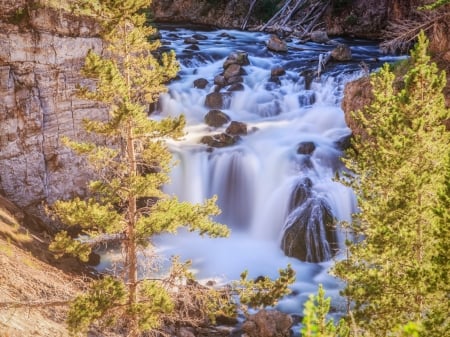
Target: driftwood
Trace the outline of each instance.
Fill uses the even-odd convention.
[[[249,10],[244,20],[241,28],[244,30],[246,28],[247,24],[252,12],[255,5],[258,0],[252,0],[252,1],[249,7]]]
[[[283,6],[276,12],[272,18],[259,28],[260,31],[269,30],[287,31],[291,32],[296,30],[298,37],[303,37],[311,33],[311,31],[317,28],[317,23],[329,5],[331,1],[315,0],[286,0]],[[300,11],[303,11],[299,19],[292,18]]]
[[[446,20],[450,20],[450,11],[449,9],[441,11],[437,10],[428,12],[418,12],[415,20],[406,20],[390,22],[383,34],[386,40],[379,45],[383,51],[393,53],[398,51],[405,52],[409,49],[419,33],[422,30],[426,32],[434,27],[437,22],[445,22]]]

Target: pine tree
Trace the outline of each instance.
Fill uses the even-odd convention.
[[[304,305],[304,307],[301,334],[304,337],[348,337],[350,333],[350,330],[344,320],[340,319],[338,326],[335,326],[333,319],[328,319],[327,316],[329,312],[331,304],[331,298],[325,298],[325,291],[320,283],[317,295],[310,295],[308,300]]]
[[[428,41],[422,31],[409,61],[409,69],[402,81],[397,81],[388,64],[371,77],[371,81],[375,98],[372,104],[353,115],[368,132],[368,138],[362,141],[360,137],[355,138],[345,160],[347,167],[355,174],[347,176],[358,197],[359,213],[355,215],[351,226],[356,239],[349,245],[350,257],[336,264],[335,273],[348,283],[343,293],[354,305],[356,323],[373,336],[385,336],[396,327],[411,322],[424,322],[437,314],[442,303],[448,303],[448,289],[439,286],[440,270],[447,261],[439,258],[438,245],[442,231],[448,231],[448,220],[442,210],[446,201],[438,194],[445,182],[446,159],[450,141],[450,137],[442,122],[450,116],[442,93],[446,78],[444,72],[440,72],[427,54]],[[437,332],[429,335],[441,336]]]
[[[165,84],[176,75],[178,68],[174,53],[165,53],[157,58],[152,54],[159,48],[159,41],[148,40],[156,31],[145,24],[146,19],[142,9],[149,7],[151,0],[91,0],[77,3],[80,8],[98,20],[106,47],[102,55],[89,51],[81,74],[92,81],[92,86],[79,86],[79,96],[99,102],[109,109],[108,121],[84,120],[84,127],[98,141],[88,142],[65,141],[77,154],[85,156],[95,175],[95,179],[89,183],[89,196],[85,199],[78,198],[66,201],[59,201],[52,205],[52,211],[66,226],[77,226],[81,228],[80,238],[73,238],[62,230],[50,247],[59,254],[70,253],[86,261],[91,250],[90,242],[117,240],[121,242],[125,256],[122,278],[107,277],[93,283],[90,290],[76,298],[71,306],[68,322],[70,331],[74,333],[86,331],[93,321],[109,325],[124,319],[128,336],[138,336],[140,332],[155,329],[161,324],[161,315],[169,313],[174,307],[167,290],[161,283],[138,278],[138,251],[150,244],[149,239],[152,235],[163,232],[174,232],[181,226],[214,237],[228,235],[228,228],[212,221],[209,216],[219,214],[213,198],[197,205],[181,202],[163,192],[161,187],[168,182],[172,159],[164,140],[168,138],[177,139],[183,135],[184,117],[157,120],[148,118],[147,107],[157,99],[159,94],[166,90]],[[79,239],[87,235],[89,239],[85,241]]]

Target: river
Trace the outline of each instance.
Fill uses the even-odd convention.
[[[334,259],[339,258],[344,250],[344,234],[338,223],[334,236],[333,247],[312,262],[306,262],[294,257],[288,257],[281,248],[283,234],[297,214],[303,211],[300,205],[292,204],[297,186],[307,186],[312,205],[310,210],[311,226],[324,226],[320,219],[321,208],[315,203],[318,199],[337,221],[350,221],[352,213],[357,211],[355,196],[351,190],[334,180],[336,173],[344,169],[340,161],[343,145],[351,133],[344,120],[344,114],[340,106],[345,83],[365,75],[365,67],[370,70],[376,69],[385,61],[396,61],[396,57],[383,55],[374,41],[334,39],[334,44],[321,44],[310,42],[288,41],[288,52],[278,53],[267,50],[268,33],[194,29],[164,26],[160,30],[164,50],[175,50],[181,66],[180,76],[169,84],[169,92],[161,96],[154,118],[184,114],[187,120],[186,137],[180,141],[171,141],[169,146],[179,164],[172,170],[172,183],[164,188],[167,193],[176,195],[183,201],[200,202],[216,194],[222,214],[216,219],[232,228],[231,237],[224,239],[210,239],[182,231],[176,235],[161,235],[152,240],[162,256],[179,255],[182,260],[192,259],[194,271],[200,281],[215,279],[219,284],[238,279],[242,270],[248,270],[250,278],[265,275],[276,277],[279,269],[291,263],[298,277],[292,288],[293,294],[280,302],[277,309],[294,314],[302,313],[302,304],[311,293],[316,293],[319,282],[323,285],[327,295],[332,297],[334,310],[341,311],[345,304],[338,294],[343,284],[328,273]],[[245,65],[241,90],[227,93],[227,87],[221,89],[227,99],[221,111],[227,114],[231,120],[245,123],[248,131],[232,146],[213,148],[199,142],[203,136],[224,132],[228,124],[217,128],[206,125],[203,119],[210,109],[205,106],[206,96],[215,91],[214,78],[223,71],[223,65],[228,56],[238,50],[248,54],[249,65]],[[315,75],[320,55],[331,51],[338,42],[350,45],[353,60],[346,62],[329,62],[319,78]],[[327,240],[326,235],[317,235],[305,250],[307,253]],[[283,67],[285,74],[271,80],[271,68]],[[201,78],[209,81],[204,89],[194,87],[194,81]],[[302,144],[313,146],[305,152],[298,149]],[[197,41],[189,41],[197,33]]]

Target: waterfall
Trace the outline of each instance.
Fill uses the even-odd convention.
[[[216,194],[222,213],[216,220],[226,224],[232,229],[232,237],[225,239],[209,239],[183,232],[175,236],[163,235],[155,239],[162,255],[178,254],[183,259],[193,259],[193,267],[200,278],[218,278],[225,282],[237,278],[244,269],[248,269],[250,276],[267,275],[273,277],[290,262],[297,272],[297,283],[293,286],[302,301],[309,292],[316,290],[316,284],[320,281],[331,295],[336,295],[341,285],[326,272],[333,258],[343,247],[342,234],[339,229],[338,221],[349,221],[357,208],[352,190],[333,180],[337,171],[344,169],[340,161],[343,140],[350,135],[340,104],[345,83],[362,75],[358,65],[362,59],[373,68],[378,66],[379,51],[376,45],[361,41],[351,44],[354,62],[327,64],[320,78],[313,76],[319,55],[330,51],[334,46],[309,43],[289,42],[289,52],[280,54],[269,52],[265,46],[268,34],[219,30],[199,32],[208,38],[197,41],[196,48],[187,46],[183,41],[197,32],[187,29],[166,27],[161,29],[163,46],[168,50],[174,49],[181,64],[180,78],[170,83],[168,93],[161,96],[154,118],[184,114],[187,120],[186,137],[180,141],[170,141],[169,145],[178,164],[172,171],[172,183],[165,187],[166,192],[177,195],[181,200],[200,202]],[[205,106],[206,96],[214,92],[223,93],[230,101],[220,109],[230,120],[245,123],[247,132],[236,137],[234,146],[212,147],[201,143],[204,136],[224,134],[229,123],[218,127],[208,126],[203,119],[210,109]],[[220,89],[214,83],[216,76],[223,73],[223,65],[228,56],[235,51],[242,51],[248,55],[249,64],[243,65],[241,70],[242,84],[237,91],[228,91],[227,87]],[[285,310],[298,311],[301,307],[287,300],[281,304]],[[204,88],[194,87],[193,82],[201,78],[208,80]],[[272,76],[271,69],[281,67],[284,71],[281,76]]]

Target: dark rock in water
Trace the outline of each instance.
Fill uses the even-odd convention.
[[[286,42],[282,40],[277,36],[275,35],[271,35],[270,39],[267,42],[267,48],[272,51],[279,52],[287,52],[288,49],[287,46]]]
[[[263,309],[255,314],[248,316],[247,320],[243,323],[242,328],[246,336],[251,337],[291,337],[291,328],[293,324],[293,321],[290,315],[274,310],[267,310]]]
[[[304,106],[306,106],[314,104],[315,100],[315,95],[314,91],[310,90],[306,90],[299,94],[298,99],[299,105],[303,107]]]
[[[232,77],[241,75],[241,66],[237,64],[230,64],[226,69],[223,75],[226,78],[224,79],[228,79]]]
[[[316,76],[317,72],[316,71],[311,69],[308,69],[301,72],[300,75],[304,77],[305,84],[305,88],[306,90],[310,90],[311,86],[311,84]]]
[[[225,61],[222,68],[226,69],[229,65],[234,64],[240,65],[242,66],[249,65],[250,63],[248,57],[248,53],[241,51],[237,51],[230,54]]]
[[[284,68],[280,67],[276,67],[272,69],[271,70],[271,74],[272,78],[274,76],[281,76],[286,74],[286,72]]]
[[[195,88],[203,89],[207,86],[208,82],[209,81],[204,78],[200,78],[195,80],[194,81],[193,83]]]
[[[215,76],[214,80],[214,84],[215,84],[222,87],[227,85],[227,81],[223,75],[218,75],[216,76]]]
[[[318,43],[325,43],[329,42],[330,39],[329,38],[326,31],[312,31],[310,37],[311,41]]]
[[[229,116],[223,112],[219,110],[211,110],[205,115],[204,119],[205,123],[210,126],[215,127],[219,127],[227,123],[231,120]]]
[[[316,147],[314,142],[303,142],[298,145],[297,152],[298,154],[309,155],[313,153]]]
[[[198,34],[194,34],[192,37],[197,40],[206,40],[209,38],[205,35],[201,34],[196,33]]]
[[[238,136],[235,136],[229,135],[225,133],[220,134],[203,136],[200,142],[207,145],[211,147],[225,147],[233,145],[240,139]]]
[[[351,147],[351,142],[352,134],[349,134],[342,137],[336,141],[334,143],[338,149],[344,151]]]
[[[243,77],[241,76],[235,76],[228,78],[226,82],[228,83],[226,84],[232,84],[239,83],[243,82]]]
[[[331,56],[334,60],[341,61],[348,61],[352,59],[352,55],[350,47],[344,44],[338,44],[336,48],[331,51]]]
[[[186,47],[185,51],[198,51],[200,50],[199,46],[195,44],[193,44],[189,45],[188,47]]]
[[[235,91],[244,91],[245,89],[243,84],[241,83],[235,83],[233,84],[226,90],[230,92]]]
[[[228,95],[224,93],[216,92],[214,92],[207,95],[205,101],[205,106],[211,109],[216,109],[227,108],[230,103],[229,100],[229,93]]]
[[[290,212],[304,203],[307,199],[311,197],[312,182],[310,178],[307,177],[300,180],[300,181],[296,186],[293,192],[292,192],[289,204],[289,212]]]
[[[320,197],[303,195],[300,192],[308,194],[306,190],[299,189],[295,195],[296,201],[291,200],[291,204],[301,203],[291,211],[286,220],[283,231],[284,231],[281,243],[281,247],[287,256],[294,257],[307,262],[319,262],[331,259],[337,250],[337,243],[336,230],[334,226],[334,219],[330,208],[326,201]]]
[[[193,37],[187,37],[189,38],[185,38],[184,41],[185,44],[198,44],[198,40]]]
[[[226,133],[227,133],[231,135],[246,135],[248,131],[247,129],[247,125],[245,123],[236,121],[232,121],[228,127],[227,126]]]
[[[268,81],[272,83],[274,83],[278,85],[281,85],[281,82],[278,76],[271,76]]]

